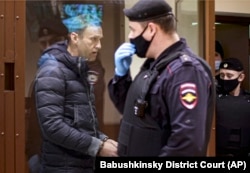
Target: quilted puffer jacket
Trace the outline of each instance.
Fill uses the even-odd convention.
[[[42,164],[40,173],[58,173],[63,172],[78,173],[83,172],[84,169],[93,168],[94,164],[94,159],[99,149],[102,140],[108,136],[105,135],[98,130],[98,124],[94,102],[94,95],[93,90],[89,84],[87,78],[88,68],[84,59],[80,57],[72,57],[67,51],[67,41],[61,42],[45,50],[38,63],[38,70],[35,81],[35,95],[38,118],[43,137],[42,152]]]

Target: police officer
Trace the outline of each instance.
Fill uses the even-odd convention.
[[[41,52],[43,51],[51,45],[57,42],[65,40],[67,38],[68,30],[64,24],[62,23],[60,19],[55,18],[51,18],[49,19],[45,19],[41,21],[38,33],[38,39]]]
[[[207,63],[197,56],[192,51],[188,46],[184,38],[180,38],[176,31],[176,20],[171,8],[165,0],[139,0],[132,8],[124,9],[124,14],[129,20],[129,24],[130,32],[128,36],[130,42],[123,43],[116,51],[114,55],[115,69],[115,75],[108,85],[110,97],[116,107],[123,116],[122,117],[118,139],[118,154],[121,156],[205,156],[206,154],[210,134],[213,105],[213,77]],[[129,69],[134,53],[140,58],[147,58],[139,72],[132,82]]]
[[[217,76],[219,73],[219,67],[221,62],[224,58],[224,51],[222,46],[218,40],[216,40],[215,43],[215,75]]]
[[[218,82],[222,86],[223,92],[217,95],[216,104],[216,154],[219,156],[248,156],[250,152],[250,114],[250,96],[249,92],[243,89],[241,85],[245,78],[243,66],[239,59],[235,58],[228,58],[224,59],[220,65],[220,78]]]
[[[218,78],[220,78],[219,71],[220,64],[224,58],[224,51],[222,46],[218,40],[216,40],[215,43],[215,59],[214,57],[215,61],[215,78],[216,92],[219,93],[221,92],[221,87],[218,83]]]

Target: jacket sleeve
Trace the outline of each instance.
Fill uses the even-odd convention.
[[[209,117],[207,113],[208,105],[208,100],[210,93],[211,81],[208,76],[204,70],[201,66],[197,67],[190,65],[186,65],[176,70],[168,80],[167,84],[163,87],[168,91],[164,93],[166,100],[167,106],[169,109],[169,119],[170,123],[171,131],[167,144],[163,147],[161,152],[161,156],[205,156],[207,147],[207,136],[211,132],[207,133],[207,125]]]
[[[115,77],[109,81],[108,86],[109,95],[111,100],[118,111],[122,114],[124,109],[125,102],[127,93],[132,81],[130,74],[127,75],[122,77],[117,76],[113,76]]]
[[[61,146],[65,148],[81,152],[82,153],[93,156],[97,156],[96,155],[102,142],[100,139],[93,137],[74,128],[64,121],[64,105],[65,85],[63,73],[59,71],[61,69],[54,67],[50,68],[46,67],[40,70],[36,78],[35,85],[35,96],[37,111],[38,118],[42,133],[44,138],[49,141],[53,143]]]

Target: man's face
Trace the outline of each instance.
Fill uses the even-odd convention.
[[[80,56],[88,59],[88,61],[95,61],[98,53],[101,48],[101,40],[103,37],[103,35],[102,28],[97,26],[90,26],[86,28],[83,33],[82,36],[78,35],[78,40],[77,45],[79,57]]]
[[[137,22],[131,22],[130,20],[129,25],[130,31],[128,37],[128,39],[132,39],[135,38],[141,34],[145,28],[143,28],[141,24]]]
[[[42,51],[44,50],[51,45],[59,41],[61,41],[65,39],[63,36],[49,35],[44,36],[40,37],[38,41],[39,41],[40,50]]]
[[[220,78],[224,80],[232,80],[238,78],[242,73],[243,72],[239,72],[234,70],[224,69],[220,69]]]
[[[215,60],[222,61],[222,57],[221,57],[220,53],[216,52],[215,53]]]

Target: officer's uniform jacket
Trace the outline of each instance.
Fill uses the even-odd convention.
[[[122,77],[115,76],[108,84],[110,97],[115,105],[122,115],[121,124],[118,141],[118,152],[120,156],[205,156],[209,139],[211,126],[212,113],[208,113],[208,101],[211,94],[212,80],[201,64],[197,59],[198,57],[191,52],[190,48],[188,48],[184,39],[182,39],[165,50],[155,61],[151,59],[147,59],[143,65],[140,71],[133,81],[130,75]],[[147,94],[146,100],[147,104],[144,117],[139,117],[135,115],[137,111],[135,104],[139,96],[140,97],[144,82],[147,78],[147,73],[149,69],[162,59],[167,58],[177,51],[184,52],[185,56],[180,56],[168,64],[158,76]]]
[[[216,98],[216,151],[217,155],[230,156],[250,156],[250,116],[250,93],[242,89],[239,96],[234,96],[227,94],[218,94]]]

